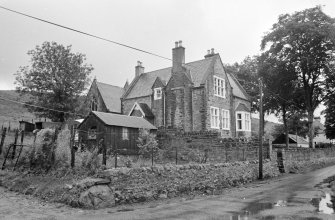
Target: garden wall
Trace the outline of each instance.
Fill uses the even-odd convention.
[[[172,131],[158,132],[157,138],[161,149],[164,149],[170,153],[170,156],[178,155],[178,159],[181,163],[185,160],[191,160],[195,153],[202,158],[198,161],[192,161],[197,162],[201,161],[204,162],[218,163],[240,161],[248,161],[258,159],[259,143],[257,140],[242,138],[221,138],[220,133],[208,131],[209,132],[194,132],[176,133]],[[271,150],[271,145],[267,140],[263,144],[263,159],[270,158]]]
[[[280,149],[276,150],[278,165],[281,172],[296,172],[304,168],[307,168],[314,165],[314,168],[321,167],[328,163],[335,163],[335,148],[312,149],[310,148],[293,148],[291,149]]]
[[[77,188],[89,185],[91,188],[94,185],[105,185],[105,187],[100,186],[102,191],[106,191],[106,184],[114,193],[114,200],[108,205],[112,206],[118,204],[140,202],[157,199],[170,198],[183,195],[202,194],[220,194],[223,189],[247,183],[257,179],[258,177],[258,161],[247,161],[242,162],[211,164],[198,164],[176,165],[169,165],[138,168],[122,168],[106,170],[97,175],[98,179],[88,179],[77,185]],[[81,194],[78,200],[78,205],[89,208],[97,207],[101,207],[103,201],[92,199],[93,194],[86,191]],[[267,178],[279,175],[276,163],[266,160],[264,163],[264,177]],[[98,192],[98,186],[94,191],[99,195],[103,194]],[[76,186],[72,190],[77,191]],[[86,197],[90,194],[90,198]]]

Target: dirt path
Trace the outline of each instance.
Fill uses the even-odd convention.
[[[324,179],[335,174],[335,165],[312,172],[304,174],[296,174],[288,175],[275,179],[258,182],[248,185],[244,187],[227,190],[223,195],[197,198],[193,200],[177,199],[131,206],[99,210],[83,210],[71,208],[60,204],[49,204],[38,200],[29,196],[20,195],[6,190],[0,187],[0,219],[110,219],[230,219],[302,219],[335,219],[335,215],[329,215],[317,213],[315,208],[311,203],[311,199],[319,197],[324,194],[324,189],[315,188],[315,185],[319,183]]]

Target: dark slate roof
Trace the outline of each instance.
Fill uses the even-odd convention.
[[[289,134],[289,138],[293,140],[295,142],[299,144],[309,144],[305,139],[301,137],[294,134]]]
[[[117,114],[92,111],[92,115],[93,114],[101,120],[107,125],[124,127],[135,128],[154,129],[158,129],[154,126],[149,122],[143,118],[141,117],[130,116]]]
[[[152,93],[152,87],[157,77],[158,77],[163,81],[166,83],[169,81],[171,74],[171,68],[164,68],[166,69],[162,69],[146,73],[141,74],[138,79],[134,79],[135,81],[131,83],[130,87],[130,91],[126,97],[124,98],[133,98],[138,97],[151,95]]]
[[[138,103],[140,107],[144,113],[146,117],[154,117],[154,116],[151,110],[147,104],[145,103]]]
[[[232,74],[228,73],[227,75],[231,86],[232,86],[233,90],[233,95],[240,98],[247,100],[249,100],[248,96],[244,89],[243,88],[237,80]]]
[[[108,111],[117,113],[121,113],[121,102],[120,98],[122,97],[124,91],[123,88],[116,86],[111,85],[99,82],[96,82],[97,86],[99,91],[108,110]]]
[[[240,102],[235,111],[241,111],[250,112],[251,111],[245,104],[241,103]]]
[[[132,84],[132,88],[130,88],[130,92],[126,95],[126,99],[139,97],[144,96],[148,96],[152,94],[152,87],[157,77],[158,77],[166,84],[169,80],[171,76],[172,72],[171,71],[171,67],[167,68],[154,71],[141,74],[138,79],[133,79],[135,80]],[[192,81],[196,87],[203,83],[205,79],[204,75],[205,76],[210,67],[213,62],[212,62],[217,56],[212,57],[197,61],[188,63],[185,64],[186,69],[190,71],[189,75]]]
[[[129,92],[123,97],[126,99],[134,98],[144,96],[148,96],[152,94],[152,87],[157,77],[158,77],[166,84],[169,80],[171,76],[172,72],[171,71],[171,67],[167,68],[154,71],[141,74],[139,78],[135,79],[130,86]],[[200,60],[184,64],[186,68],[189,72],[187,75],[193,83],[195,87],[197,87],[204,83],[207,78],[210,69],[212,68],[215,61],[221,57],[217,53],[216,55]],[[249,99],[247,94],[239,83],[231,74],[227,73],[229,82],[233,89],[233,95],[242,99],[249,100]]]
[[[289,143],[307,144],[309,143],[303,138],[299,136],[297,136],[294,134],[290,134],[288,135],[289,137]],[[273,142],[273,144],[285,144],[285,134],[282,134],[276,138]]]

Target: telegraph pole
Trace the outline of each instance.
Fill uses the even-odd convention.
[[[263,129],[264,131],[263,126],[264,125],[263,118],[263,87],[261,79],[259,79],[260,98],[259,115],[260,120],[259,129],[259,179],[263,179]]]

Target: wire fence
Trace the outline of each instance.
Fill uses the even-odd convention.
[[[176,137],[161,139],[157,138],[155,134],[148,133],[144,135],[130,130],[122,129],[115,131],[79,130],[72,128],[69,135],[68,140],[64,140],[67,144],[66,149],[71,167],[81,166],[84,159],[87,156],[99,158],[100,164],[110,168],[114,167],[151,166],[158,164],[176,164],[199,163],[218,163],[239,161],[254,160],[258,159],[259,148],[256,142],[215,138],[194,138]],[[9,132],[2,128],[0,146],[0,155],[7,160],[16,160],[15,165],[19,160],[23,148],[29,149],[35,147],[36,134],[17,130]],[[266,142],[263,146],[263,158],[270,158],[270,144]],[[57,129],[52,138],[55,143],[59,132]],[[5,161],[3,168],[7,165]]]

